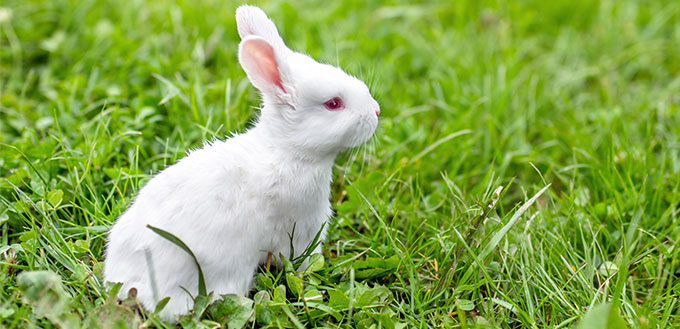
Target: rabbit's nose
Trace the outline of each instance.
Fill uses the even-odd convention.
[[[375,107],[375,110],[376,116],[379,116],[380,112],[380,106],[378,102],[374,100],[373,99],[373,103]]]

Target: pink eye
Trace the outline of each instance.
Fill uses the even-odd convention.
[[[344,105],[342,99],[338,97],[335,97],[325,102],[324,105],[327,109],[332,111],[337,110],[344,108]]]

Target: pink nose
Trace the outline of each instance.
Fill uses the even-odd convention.
[[[379,108],[377,109],[376,110],[375,112],[377,117],[378,116],[380,115],[380,109]]]

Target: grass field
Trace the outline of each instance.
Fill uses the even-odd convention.
[[[281,271],[260,271],[249,298],[231,296],[207,309],[203,305],[179,322],[187,328],[237,327],[420,328],[622,328],[621,320],[634,328],[680,328],[680,1],[433,1],[416,4],[403,0],[386,3],[346,0],[258,3],[274,19],[289,46],[341,67],[369,82],[382,108],[377,136],[367,147],[339,156],[332,188],[336,212],[322,258],[315,256],[311,273],[296,276],[291,266]],[[46,327],[82,328],[168,327],[152,312],[139,311],[133,299],[117,303],[111,288],[102,282],[102,255],[107,231],[149,177],[208,140],[246,129],[257,114],[258,96],[236,60],[238,38],[233,14],[238,4],[225,1],[3,0],[0,11],[0,328]]]

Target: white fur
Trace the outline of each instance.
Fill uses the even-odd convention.
[[[175,316],[188,313],[193,306],[192,295],[197,296],[197,269],[189,255],[178,247],[148,229],[146,225],[156,226],[179,237],[195,254],[204,272],[207,289],[217,296],[232,293],[244,295],[249,291],[257,266],[265,261],[268,253],[290,255],[289,235],[295,224],[294,247],[296,255],[303,251],[331,215],[330,190],[333,162],[339,152],[362,144],[371,137],[377,125],[378,104],[371,96],[365,84],[336,67],[318,63],[306,55],[292,51],[285,46],[271,20],[258,7],[242,6],[237,11],[238,30],[243,40],[239,48],[239,59],[250,80],[262,93],[263,107],[257,124],[245,133],[204,146],[159,173],[143,187],[130,207],[115,223],[108,236],[104,273],[106,281],[124,283],[119,296],[123,298],[132,287],[136,288],[138,298],[146,309],[153,310],[159,300],[167,296],[172,297],[160,315],[167,320],[174,320]],[[346,105],[342,111],[328,111],[322,104],[333,97],[341,97]],[[279,75],[281,87],[271,83],[271,71]],[[245,42],[257,42],[249,47],[244,47]],[[271,61],[276,65],[275,71],[269,66]]]

